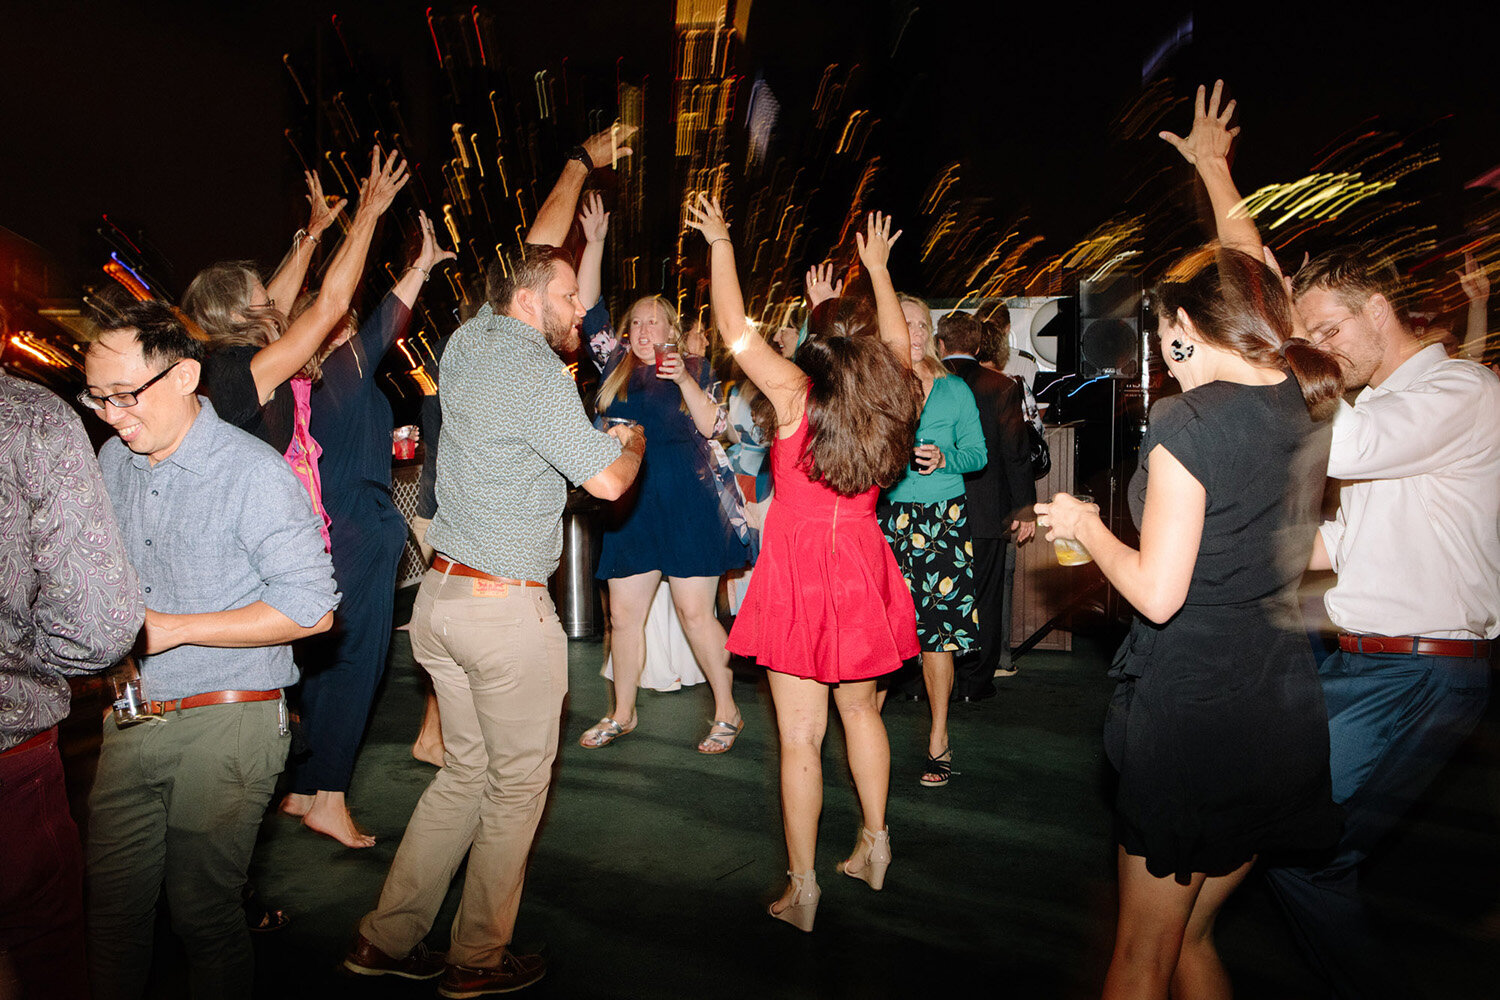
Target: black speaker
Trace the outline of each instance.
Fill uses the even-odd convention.
[[[1141,319],[1142,299],[1139,281],[1135,274],[1118,274],[1099,280],[1080,281],[1079,305],[1078,374],[1085,379],[1104,376],[1129,379],[1139,376],[1141,368]]]

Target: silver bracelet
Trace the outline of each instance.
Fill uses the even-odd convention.
[[[710,250],[714,244],[721,241],[726,242],[733,242],[727,237],[721,237],[710,240],[708,246],[709,244]]]
[[[410,265],[406,270],[408,271],[413,270],[417,270],[424,274],[424,280],[430,279],[430,270],[422,268],[417,265]]]

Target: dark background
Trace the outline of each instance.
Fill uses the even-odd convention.
[[[772,259],[740,260],[752,298],[778,279],[786,296],[806,266],[830,254],[853,210],[889,209],[908,234],[893,263],[901,287],[936,299],[961,297],[986,279],[968,281],[990,238],[1039,238],[1003,292],[1071,292],[1079,274],[1047,266],[1109,219],[1129,219],[1146,277],[1174,252],[1208,236],[1190,169],[1154,134],[1160,127],[1186,132],[1193,86],[1223,75],[1242,105],[1236,172],[1244,191],[1320,169],[1388,169],[1399,156],[1421,151],[1422,167],[1403,175],[1395,193],[1331,223],[1269,234],[1286,254],[1349,237],[1405,235],[1406,264],[1446,277],[1459,241],[1489,225],[1485,199],[1462,186],[1500,161],[1493,138],[1500,102],[1488,26],[1424,3],[1389,10],[1235,5],[1013,5],[993,2],[756,0],[731,57],[739,81],[730,133],[730,215],[745,243],[769,237],[786,202],[805,208],[806,227]],[[616,115],[615,81],[645,85],[647,114],[632,182],[645,194],[641,217],[611,245],[610,268],[637,254],[641,273],[605,275],[614,297],[662,291],[701,300],[701,248],[678,239],[683,172],[672,156],[671,98],[677,51],[671,2],[482,4],[478,36],[467,4],[434,4],[431,30],[421,3],[83,3],[5,4],[1,32],[0,223],[49,260],[48,294],[66,296],[104,280],[98,268],[128,235],[143,269],[166,294],[177,295],[198,268],[217,259],[251,258],[273,268],[305,217],[299,156],[342,149],[356,167],[365,162],[372,127],[394,132],[389,105],[399,106],[403,146],[419,175],[398,202],[370,274],[375,295],[387,286],[377,264],[397,265],[416,207],[441,208],[450,123],[494,133],[487,94],[497,92],[510,179],[524,182],[520,204],[498,204],[493,232],[480,232],[454,273],[470,281],[481,271],[477,259],[545,196],[568,145]],[[782,106],[766,167],[744,170],[744,112],[755,80],[769,84]],[[845,86],[831,124],[818,130],[811,107],[827,67]],[[452,285],[425,294],[429,323],[445,334],[460,309]],[[833,156],[832,140],[854,109],[869,111],[858,155]],[[1144,79],[1143,65],[1175,28],[1191,22],[1191,38]],[[956,162],[959,178],[940,207],[923,205],[934,178]],[[556,114],[539,118],[532,73],[550,71]],[[922,241],[948,208],[957,226],[923,258]],[[330,102],[340,92],[361,134],[340,128]],[[859,205],[850,204],[862,171],[878,156],[878,168]],[[1458,304],[1451,278],[1429,290]],[[311,100],[304,104],[282,59],[285,55]],[[611,178],[595,174],[619,212]],[[432,31],[449,58],[439,66]]]

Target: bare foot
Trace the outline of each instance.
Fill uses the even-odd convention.
[[[315,794],[312,807],[302,818],[303,824],[311,830],[333,838],[345,846],[352,848],[365,848],[373,846],[376,842],[375,838],[359,830],[348,811],[343,792],[320,791]]]
[[[425,733],[418,737],[417,741],[412,745],[411,754],[416,760],[427,763],[440,768],[445,765],[444,752],[444,746],[440,738],[434,740],[425,738]]]
[[[430,688],[426,693],[423,718],[420,730],[411,750],[412,756],[417,760],[428,763],[440,768],[445,766],[444,747],[439,706],[434,692]]]
[[[288,793],[280,803],[279,811],[284,814],[296,817],[304,817],[314,805],[315,797],[311,795],[296,793]]]

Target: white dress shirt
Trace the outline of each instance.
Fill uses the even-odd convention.
[[[1321,526],[1322,538],[1339,579],[1324,599],[1330,618],[1341,630],[1357,633],[1467,639],[1496,637],[1500,632],[1500,379],[1478,363],[1449,359],[1441,345],[1431,345],[1415,353],[1379,386],[1363,389],[1352,407],[1343,402],[1335,419],[1328,475],[1345,481],[1337,518]]]

